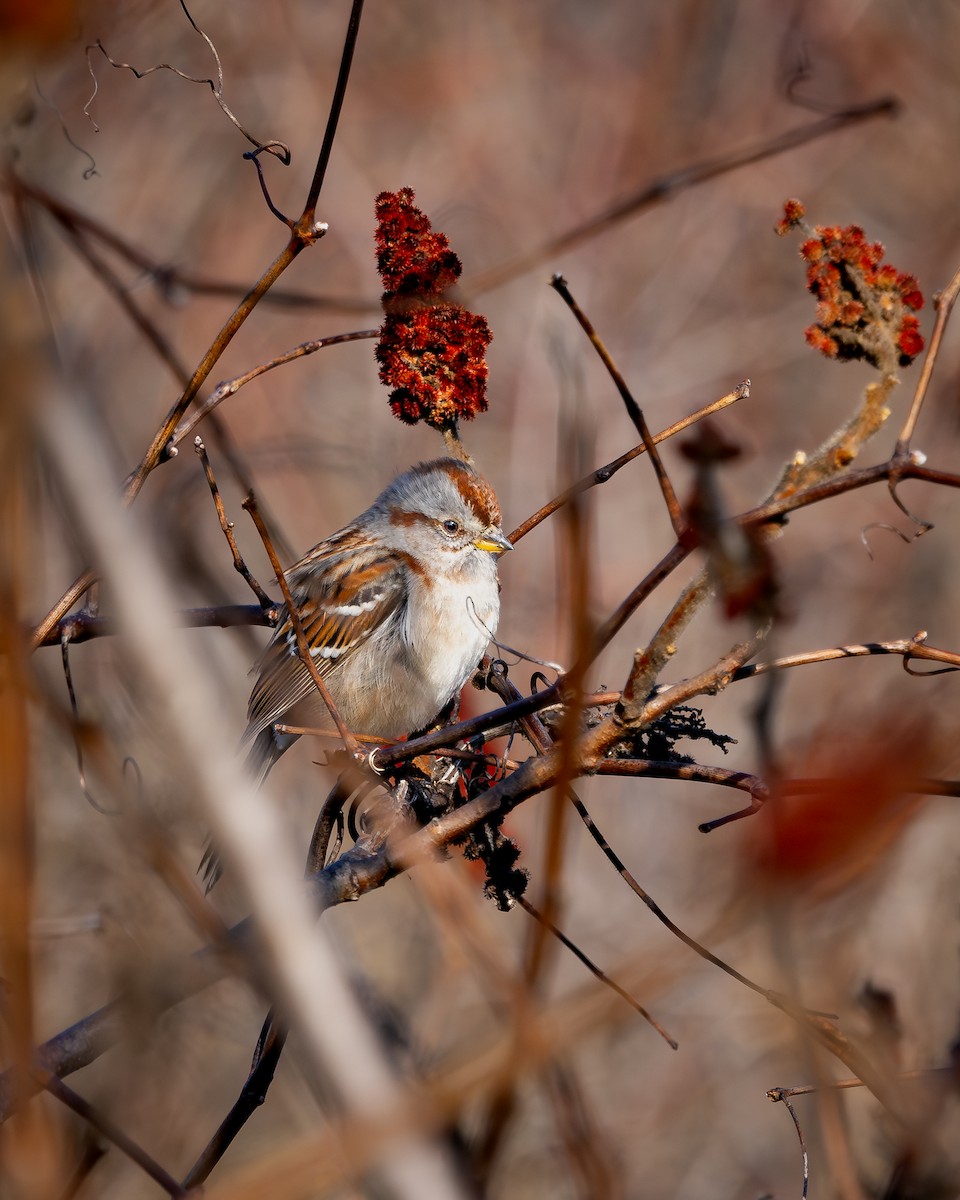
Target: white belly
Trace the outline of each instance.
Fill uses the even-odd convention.
[[[420,603],[409,603],[382,634],[375,634],[350,654],[347,671],[332,670],[326,681],[338,709],[352,731],[391,739],[425,727],[468,682],[495,631],[499,620],[499,593],[494,562],[489,560],[489,571],[467,583],[419,589]],[[322,725],[330,722],[318,697],[307,700]]]

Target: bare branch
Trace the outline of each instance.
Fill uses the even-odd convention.
[[[573,297],[563,276],[556,274],[551,278],[551,284],[568,306],[594,347],[617,388],[629,416],[641,438],[643,446],[649,457],[659,484],[675,535],[679,540],[683,536],[686,524],[672,485],[662,462],[642,411],[634,398],[623,377],[593,326]]]
[[[544,245],[479,274],[465,284],[464,289],[469,295],[477,295],[501,286],[618,225],[641,212],[672,199],[682,191],[717,177],[874,118],[895,116],[899,109],[899,103],[889,96],[829,116],[741,150],[688,166],[654,181],[605,211],[547,241]]]

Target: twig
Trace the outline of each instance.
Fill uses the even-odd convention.
[[[171,1197],[186,1197],[187,1191],[112,1121],[61,1081],[56,1075],[37,1069],[35,1073],[43,1088],[87,1122],[135,1163]]]
[[[597,632],[594,645],[591,649],[591,656],[594,660],[623,627],[636,610],[685,560],[691,552],[692,547],[677,543],[629,594]]]
[[[339,732],[344,745],[351,757],[357,762],[365,758],[356,739],[344,722],[316,665],[304,632],[300,616],[268,531],[258,511],[252,492],[243,502],[243,507],[250,515],[260,535],[282,591],[296,641],[299,655]]]
[[[693,618],[710,592],[710,586],[707,571],[701,570],[693,581],[685,587],[647,646],[637,650],[619,704],[619,711],[625,720],[632,720],[643,706],[668,660],[675,653],[680,634]]]
[[[942,662],[948,665],[947,670],[960,669],[960,654],[926,645],[927,631],[919,631],[913,638],[893,641],[853,644],[800,653],[763,662],[747,664],[734,672],[731,683],[765,674],[769,672],[825,662],[858,657],[893,655],[902,657],[904,668],[909,673],[920,676],[941,674],[941,671],[910,671],[909,664],[913,659]]]
[[[551,285],[566,303],[591,342],[617,388],[628,414],[638,433],[653,466],[676,537],[681,539],[685,531],[686,523],[671,482],[662,462],[642,411],[592,324],[573,297],[563,276],[556,273],[551,280]]]
[[[266,1019],[263,1032],[255,1053],[248,1076],[237,1099],[200,1155],[183,1180],[182,1187],[189,1191],[203,1184],[251,1116],[264,1102],[286,1041],[286,1032],[274,1024],[272,1012]]]
[[[216,78],[191,76],[168,63],[163,63],[141,70],[127,63],[115,61],[109,54],[99,39],[92,45],[87,47],[88,70],[94,82],[94,91],[82,109],[97,130],[97,125],[88,111],[99,90],[99,86],[90,59],[90,50],[99,49],[109,64],[116,69],[127,69],[139,80],[157,71],[168,70],[186,82],[207,84],[221,109],[238,131],[259,150],[267,150],[288,166],[290,161],[290,151],[282,142],[274,141],[262,142],[251,134],[237,118],[223,99],[223,72],[220,56],[212,39],[199,27],[190,13],[184,1],[180,0],[181,9],[194,30],[205,42],[215,60]]]
[[[70,705],[72,720],[72,733],[75,749],[79,785],[87,801],[95,810],[103,815],[115,815],[115,811],[108,809],[99,803],[88,786],[86,777],[79,711],[69,659],[69,637],[64,634],[61,638],[61,661]]]
[[[951,312],[960,292],[960,270],[959,268],[945,289],[935,297],[936,322],[919,376],[911,406],[900,433],[892,456],[894,460],[903,459],[908,455],[910,442],[939,356],[944,334]]]
[[[588,651],[593,639],[589,613],[590,548],[588,527],[582,499],[578,497],[564,509],[564,576],[562,586],[569,603],[573,667],[564,679],[565,703],[558,732],[559,756],[558,774],[547,802],[539,907],[543,920],[532,927],[525,949],[523,975],[527,989],[533,990],[544,967],[547,947],[547,931],[555,927],[561,911],[561,880],[567,820],[566,789],[576,772],[575,746],[582,713],[580,700],[590,659]],[[569,478],[581,469],[576,461],[582,454],[583,444],[574,423],[560,437],[560,444],[568,447],[569,462],[560,467]],[[515,1030],[518,1036],[524,1035],[519,1012]]]
[[[647,1010],[625,989],[603,971],[573,942],[552,922],[547,921],[524,897],[516,897],[516,903],[538,922],[542,923],[598,980],[622,997],[628,1004],[652,1026],[674,1051],[678,1048],[678,1044]]]
[[[645,210],[671,199],[682,191],[726,173],[773,156],[875,117],[896,115],[899,105],[894,98],[885,97],[829,116],[749,147],[691,165],[653,181],[614,206],[549,240],[541,246],[478,275],[463,285],[467,294],[476,295],[500,286],[594,237]]]
[[[76,1200],[91,1173],[106,1153],[106,1149],[92,1138],[87,1138],[84,1143],[82,1156],[64,1190],[57,1200]]]
[[[698,782],[745,791],[758,800],[758,807],[769,798],[769,789],[767,784],[757,776],[744,772],[724,768],[693,763],[640,759],[611,758],[599,763],[593,773],[604,776],[648,777],[658,779]]]
[[[319,727],[294,725],[282,722],[275,722],[274,727],[278,733],[298,736],[308,736],[327,737],[342,741],[342,734],[337,730],[332,730]],[[352,733],[353,738],[359,743],[385,748],[384,739],[373,735],[358,733]],[[395,743],[404,747],[406,743]],[[386,745],[393,745],[393,742]]]
[[[714,954],[677,926],[638,882],[609,844],[580,798],[571,789],[569,799],[592,837],[610,863],[631,889],[643,902],[658,920],[676,937],[702,958],[778,1007],[782,1007],[783,999],[779,994],[754,982]]]
[[[497,726],[521,721],[525,717],[555,704],[562,694],[559,681],[543,691],[522,698],[501,708],[390,747],[382,747],[372,755],[370,765],[376,770],[380,770],[388,764],[396,764],[473,737]]]
[[[199,435],[195,438],[195,449],[201,461],[206,479],[215,505],[220,525],[230,549],[235,570],[240,574],[257,598],[262,608],[267,609],[274,607],[273,602],[247,567],[240,553],[233,531],[233,522],[228,521],[218,485],[203,442]]]
[[[182,392],[158,428],[140,462],[128,478],[124,487],[124,500],[130,504],[139,493],[147,477],[165,458],[170,438],[217,361],[262,298],[305,248],[314,244],[327,232],[327,226],[315,221],[315,210],[336,131],[358,31],[363,0],[354,0],[337,82],[321,149],[303,213],[293,226],[290,239],[233,311],[212,342]],[[86,570],[74,581],[33,632],[32,643],[34,647],[42,644],[51,630],[75,605],[95,580],[94,571]]]
[[[774,1104],[793,1097],[817,1093],[825,1089],[845,1090],[866,1086],[861,1078],[854,1077],[838,1080],[832,1080],[825,1084],[809,1084],[788,1088],[776,1087],[767,1091],[766,1096]],[[949,1082],[956,1074],[956,1068],[952,1065],[920,1069],[897,1073],[896,1077],[898,1081],[927,1080],[931,1082]]]
[[[807,1149],[801,1125],[796,1110],[784,1093],[775,1097],[768,1091],[767,1096],[772,1100],[776,1099],[783,1104],[791,1117],[797,1133],[801,1149],[802,1159],[802,1200],[806,1200],[808,1194],[809,1172],[809,1162]]]
[[[622,1179],[623,1167],[596,1123],[570,1063],[555,1060],[549,1064],[546,1076],[549,1086],[548,1097],[552,1104],[554,1119],[570,1167],[579,1184],[579,1197],[583,1200],[594,1200],[597,1196],[609,1200],[621,1200],[625,1193]]]
[[[118,256],[143,272],[157,288],[160,296],[169,302],[176,288],[198,295],[227,297],[236,301],[248,291],[248,285],[214,278],[184,267],[162,262],[148,254],[140,244],[123,238],[113,229],[86,213],[35,184],[20,177],[8,168],[7,173],[0,181],[0,188],[26,197],[41,207],[64,228],[73,233],[87,233]],[[382,303],[377,299],[333,297],[274,287],[261,299],[264,304],[293,308],[307,308],[353,315],[375,314],[382,311]]]
[[[265,609],[259,605],[223,605],[181,610],[178,614],[181,626],[197,628],[229,628],[243,626],[269,626],[277,624],[278,607],[271,602],[270,608]],[[53,627],[40,644],[44,646],[59,645],[64,637],[72,644],[79,644],[97,638],[116,635],[120,630],[115,618],[95,615],[82,611],[64,617]]]
[[[196,1188],[205,1181],[251,1116],[264,1102],[286,1042],[287,1030],[278,1023],[276,1013],[271,1009],[266,1016],[247,1077],[238,1097],[184,1179],[184,1188]],[[318,817],[307,856],[305,873],[309,876],[323,869],[327,856],[331,835],[354,785],[348,781],[348,772],[344,772],[339,778],[327,798]]]
[[[360,22],[363,10],[363,0],[353,0],[346,33],[344,38],[338,75],[329,111],[323,139],[303,213],[297,225],[301,236],[308,236],[315,222],[315,213],[333,146],[348,82],[359,31]]]
[[[348,343],[359,340],[376,338],[379,334],[379,329],[350,332],[307,341],[229,381],[221,382],[204,402],[177,426],[172,435],[166,451],[168,457],[172,456],[183,439],[187,436],[224,400],[234,395],[243,386],[274,368],[308,355],[328,346]]]
[[[829,479],[786,497],[768,501],[739,515],[736,520],[743,525],[763,525],[777,520],[790,513],[834,497],[886,480],[895,473],[899,479],[915,479],[960,489],[960,474],[936,470],[912,461],[902,466],[888,461],[874,466],[849,470],[837,477]]]
[[[525,520],[509,534],[509,540],[514,544],[555,512],[584,491],[607,482],[624,466],[646,452],[646,446],[641,443],[604,466],[600,467],[553,499]],[[739,400],[749,397],[751,382],[748,378],[732,391],[654,435],[652,439],[655,445],[665,441],[705,418],[718,412]]]

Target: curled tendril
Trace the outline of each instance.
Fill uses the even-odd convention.
[[[897,493],[898,482],[894,479],[890,479],[888,486],[891,498],[896,505],[907,518],[918,527],[911,540],[915,540],[934,528],[933,523],[917,516],[908,509]]]
[[[191,76],[169,63],[159,63],[142,71],[131,64],[113,59],[99,39],[86,47],[88,69],[93,80],[93,91],[82,110],[99,133],[99,127],[89,111],[99,91],[99,85],[91,57],[91,51],[99,50],[113,68],[131,71],[137,79],[141,79],[157,71],[168,70],[187,82],[208,85],[220,108],[239,132],[260,152],[270,152],[286,166],[291,163],[291,151],[285,143],[275,140],[261,141],[248,131],[228,106],[223,97],[223,71],[220,56],[213,41],[192,17],[184,0],[180,0],[180,6],[193,29],[204,40],[213,56],[216,68],[216,78]]]

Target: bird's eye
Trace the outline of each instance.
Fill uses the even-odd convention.
[[[454,519],[447,519],[442,522],[442,527],[448,535],[453,536],[461,531],[460,523]]]

